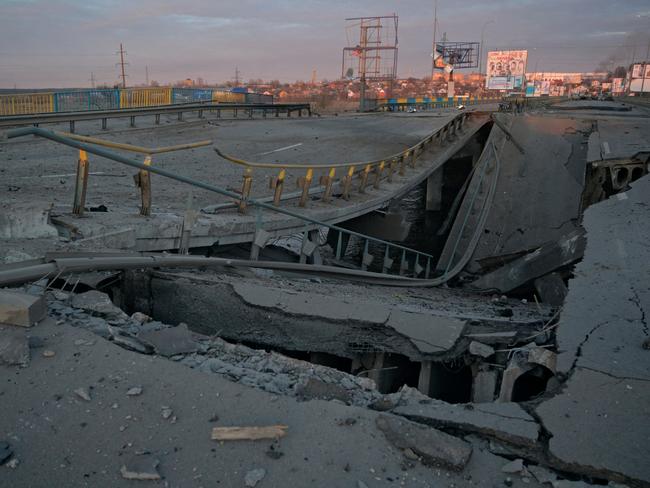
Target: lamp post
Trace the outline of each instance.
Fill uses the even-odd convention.
[[[484,51],[484,37],[486,26],[494,22],[494,20],[488,20],[483,24],[481,32],[480,56],[479,61],[479,74],[483,73],[482,67],[482,63]]]

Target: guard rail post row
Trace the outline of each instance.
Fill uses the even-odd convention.
[[[153,154],[157,154],[206,146],[212,141],[202,141],[158,148],[148,148],[110,141],[92,137],[61,133],[54,131],[52,133],[58,136],[111,148],[124,150],[145,155],[143,165],[146,166],[133,176],[136,187],[140,188],[141,196],[140,215],[150,216],[152,207],[152,196],[151,175],[147,169],[152,165]],[[89,163],[87,151],[80,149],[77,167],[75,190],[72,214],[79,216],[84,214],[89,172]]]
[[[255,168],[280,170],[277,175],[269,178],[269,188],[274,190],[273,203],[277,207],[283,199],[282,194],[287,171],[292,169],[305,171],[306,174],[296,177],[296,187],[302,191],[285,198],[298,198],[298,205],[303,208],[308,203],[315,170],[324,170],[318,179],[319,187],[314,192],[321,194],[321,202],[330,202],[337,168],[347,170],[339,180],[340,196],[345,200],[349,200],[354,177],[359,179],[356,189],[360,194],[364,194],[369,185],[380,189],[382,179],[393,183],[395,171],[401,176],[405,176],[408,168],[415,169],[419,158],[430,144],[437,141],[442,147],[448,138],[461,132],[470,114],[464,112],[458,114],[441,128],[428,135],[413,146],[387,158],[373,161],[348,163],[318,164],[292,164],[251,162],[223,153],[216,145],[214,148],[218,155],[226,160],[244,167],[241,196],[237,204],[240,213],[246,213],[247,209],[246,201],[250,196]],[[370,180],[370,174],[374,174],[374,178]]]

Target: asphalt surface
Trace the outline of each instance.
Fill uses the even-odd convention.
[[[206,140],[211,140],[223,150],[237,157],[263,162],[312,163],[335,163],[371,160],[394,154],[412,145],[450,120],[458,111],[428,112],[426,117],[403,114],[373,114],[282,119],[275,118],[244,120],[207,118],[203,120],[182,122],[168,120],[158,128],[147,127],[131,129],[118,126],[106,132],[99,131],[91,122],[78,124],[76,133],[147,147],[159,147]],[[39,201],[69,210],[73,198],[78,150],[50,141],[26,137],[0,143],[0,174],[6,201]],[[91,155],[89,187],[87,197],[88,206],[106,205],[111,211],[126,210],[137,212],[140,191],[135,187],[132,176],[136,170]],[[240,189],[244,168],[218,157],[211,146],[178,152],[155,155],[153,165],[226,188]],[[187,185],[152,175],[153,212],[185,211],[190,191]],[[267,178],[278,171],[255,171],[251,196],[271,195]],[[209,192],[193,188],[192,193],[193,208],[198,208],[228,200]],[[305,175],[288,172],[286,189],[295,189],[295,178]],[[143,156],[121,152],[141,162]],[[65,125],[51,127],[66,132]]]
[[[257,487],[362,487],[399,486],[418,487],[501,486],[507,476],[500,468],[509,462],[476,446],[466,469],[460,473],[414,463],[405,467],[403,453],[391,445],[374,424],[378,412],[325,401],[299,402],[292,398],[274,395],[233,383],[218,375],[200,372],[169,360],[129,352],[90,333],[67,325],[42,324],[29,331],[30,335],[41,338],[42,348],[32,350],[32,360],[27,368],[0,366],[0,403],[3,413],[0,417],[0,438],[9,441],[19,462],[15,468],[0,467],[0,485],[15,487],[87,486],[94,487],[134,486],[207,487],[243,487],[245,474],[254,469],[266,469],[266,475]],[[288,425],[287,435],[277,443],[270,441],[219,442],[210,440],[211,428],[217,426],[261,426],[274,424]],[[160,482],[130,481],[122,478],[120,468],[133,456],[142,458],[146,452],[160,461],[158,471],[163,478]],[[541,486],[529,479],[525,482],[513,475],[514,487]],[[171,408],[177,421],[162,418],[163,407]],[[86,402],[73,391],[79,388],[85,388],[91,399]],[[135,386],[143,389],[140,395],[128,396],[127,391]],[[283,453],[277,460],[267,454],[270,450]],[[43,350],[55,351],[54,357],[42,357]]]

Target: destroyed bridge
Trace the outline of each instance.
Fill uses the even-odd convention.
[[[490,102],[467,107],[435,106],[416,112],[314,114],[308,105],[184,105],[105,113],[59,113],[0,117],[0,257],[0,353],[6,414],[0,422],[0,461],[15,468],[0,475],[11,486],[44,486],[43,472],[51,484],[114,486],[125,479],[164,479],[174,486],[200,486],[219,479],[229,486],[285,486],[293,472],[312,486],[378,486],[379,481],[411,486],[444,480],[451,486],[650,486],[650,332],[648,328],[650,260],[650,106],[637,100],[602,101],[539,100],[524,105],[523,113],[502,113]],[[268,439],[252,462],[243,462],[250,447],[230,441]]]

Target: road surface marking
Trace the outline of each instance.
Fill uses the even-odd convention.
[[[255,154],[255,156],[261,156],[270,154],[294,148],[302,145],[304,143],[299,143],[292,145],[265,152]]]

